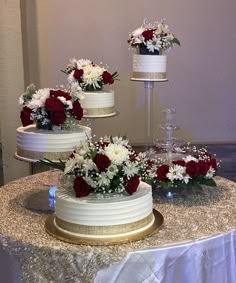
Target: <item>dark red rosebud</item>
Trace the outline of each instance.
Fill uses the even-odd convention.
[[[199,166],[199,174],[202,174],[200,175],[206,176],[207,173],[210,167],[210,165],[206,162],[202,160],[199,160],[198,164]]]
[[[102,75],[104,85],[105,84],[113,84],[114,82],[114,80],[110,73],[106,71],[104,71]]]
[[[23,126],[25,127],[26,126],[33,124],[33,119],[32,121],[31,116],[32,110],[26,106],[24,106],[20,114],[21,121]]]
[[[186,163],[186,173],[191,177],[195,177],[199,175],[200,174],[199,169],[199,164],[193,160],[192,160]]]
[[[77,99],[75,102],[74,100],[72,107],[73,105],[71,112],[75,119],[77,120],[81,120],[83,116],[83,107],[82,109],[81,105]]]
[[[91,190],[91,188],[88,184],[83,178],[84,177],[79,176],[74,180],[74,184],[73,187],[76,194],[76,197],[84,197],[90,194]]]
[[[210,164],[214,170],[217,170],[218,167],[217,162],[215,158],[213,158],[210,160]]]
[[[45,109],[48,111],[54,112],[58,111],[62,111],[64,110],[64,106],[63,102],[62,102],[58,99],[55,97],[50,97],[46,99],[45,104]]]
[[[159,181],[167,182],[168,180],[168,178],[166,176],[169,171],[169,166],[164,164],[165,165],[162,165],[159,167],[158,168],[156,171],[157,177]]]
[[[142,35],[143,36],[145,41],[151,40],[153,37],[153,30],[147,30],[143,32]]]
[[[98,153],[95,157],[94,160],[93,160],[97,167],[99,171],[99,172],[106,171],[107,168],[111,165],[111,161],[110,160],[106,155]]]
[[[175,160],[171,162],[173,163],[171,164],[183,166],[184,167],[186,163],[185,162],[184,160]]]
[[[135,175],[133,176],[129,178],[128,179],[126,175],[124,178],[124,185],[125,189],[127,192],[127,193],[131,195],[135,192],[136,192],[140,182],[140,179],[138,175]]]
[[[66,114],[62,111],[55,111],[57,112],[52,112],[51,118],[50,120],[52,125],[54,125],[59,126],[65,122],[66,118]]]
[[[79,81],[81,80],[84,72],[83,69],[75,69],[73,75],[74,78]]]

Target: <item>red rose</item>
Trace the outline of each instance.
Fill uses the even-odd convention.
[[[153,37],[153,30],[147,30],[143,32],[142,35],[143,36],[145,41],[151,40]]]
[[[83,69],[75,69],[73,75],[74,78],[79,81],[79,79],[80,81],[82,77],[84,72]]]
[[[125,175],[124,179],[124,183],[125,189],[131,196],[134,192],[136,192],[140,182],[139,176],[138,175],[134,175],[134,176],[129,178],[129,180]]]
[[[32,124],[33,123],[33,119],[32,121],[31,116],[32,110],[26,106],[24,106],[20,114],[21,121],[24,127]]]
[[[199,164],[193,160],[192,160],[186,163],[186,173],[191,177],[195,177],[200,174],[199,168]]]
[[[58,126],[64,123],[66,119],[66,114],[62,111],[55,111],[57,112],[52,112],[51,118],[50,120],[52,125],[54,125]]]
[[[79,100],[78,102],[77,100],[73,102],[73,107],[71,111],[73,116],[76,118],[74,119],[81,120],[83,116],[83,110],[79,102]]]
[[[45,104],[45,109],[49,111],[55,112],[56,111],[62,111],[64,110],[64,106],[63,102],[62,102],[58,99],[55,97],[50,97],[46,99]]]
[[[211,165],[213,169],[216,170],[217,170],[218,166],[217,167],[217,162],[215,158],[212,158],[210,161],[210,167]]]
[[[56,98],[60,96],[61,97],[63,97],[67,100],[71,100],[72,98],[69,93],[65,92],[61,90],[50,90],[50,97],[56,97]]]
[[[94,158],[94,160],[93,160],[97,167],[99,171],[100,172],[104,171],[111,165],[111,161],[110,160],[106,155],[98,153]]]
[[[206,162],[202,160],[199,160],[198,164],[199,166],[199,174],[202,174],[200,175],[206,176],[207,173],[210,167],[210,165]]]
[[[84,197],[90,194],[91,190],[91,188],[83,178],[84,177],[78,176],[74,181],[74,185],[73,187],[76,194],[76,197]]]
[[[175,165],[179,165],[184,167],[185,165],[185,161],[183,160],[175,160],[171,162]]]
[[[114,80],[110,73],[106,71],[104,71],[102,75],[104,85],[105,84],[113,84],[114,82]]]
[[[168,180],[168,178],[166,176],[169,171],[169,166],[167,165],[161,165],[156,171],[157,177],[159,181],[162,181],[167,182]]]

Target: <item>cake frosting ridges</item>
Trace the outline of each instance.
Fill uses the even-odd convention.
[[[79,126],[71,131],[64,130],[52,131],[37,129],[35,125],[29,125],[29,126],[17,128],[16,144],[17,148],[17,155],[24,158],[34,159],[36,160],[46,158],[55,160],[58,159],[67,159],[73,150],[75,146],[79,145],[81,141],[84,141],[91,137],[91,129],[87,127],[83,126]]]
[[[123,195],[110,196],[109,198],[101,198],[92,195],[82,198],[74,198],[73,193],[68,192],[64,189],[60,188],[56,194],[56,216],[61,219],[69,222],[84,225],[95,225],[112,225],[125,224],[133,221],[137,221],[148,216],[152,211],[152,196],[150,186],[142,182],[138,190],[135,194],[129,196]]]
[[[81,101],[81,104],[84,110],[84,116],[103,116],[110,115],[115,113],[115,106],[114,91],[110,90],[111,91],[102,91],[84,92],[84,97]]]

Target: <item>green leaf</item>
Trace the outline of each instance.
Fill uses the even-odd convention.
[[[173,44],[177,44],[177,45],[181,46],[180,41],[175,37],[172,41]]]

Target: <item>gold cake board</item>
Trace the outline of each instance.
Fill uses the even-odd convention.
[[[164,221],[164,219],[161,213],[154,209],[153,208],[153,213],[155,218],[154,223],[149,227],[146,230],[129,235],[127,235],[116,237],[97,238],[76,236],[69,234],[63,231],[58,229],[54,224],[55,214],[49,215],[46,220],[45,225],[46,232],[50,234],[52,236],[58,239],[69,243],[81,245],[110,245],[126,243],[134,241],[141,240],[149,236],[155,231],[160,228]]]

